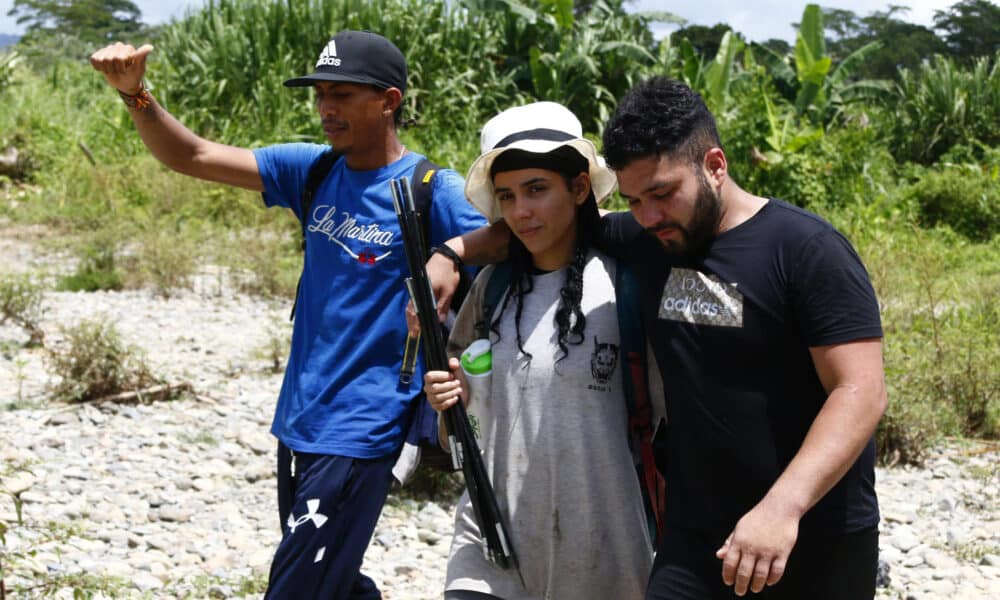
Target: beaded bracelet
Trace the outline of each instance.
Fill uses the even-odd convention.
[[[139,91],[135,94],[127,94],[118,89],[119,94],[124,103],[131,109],[144,110],[148,108],[152,103],[152,99],[145,86],[144,82],[140,81]]]

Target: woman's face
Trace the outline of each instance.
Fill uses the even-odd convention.
[[[581,173],[569,183],[561,173],[539,168],[530,168],[497,173],[494,178],[494,194],[503,218],[514,234],[525,246],[531,254],[536,267],[545,270],[555,270],[568,264],[572,257],[576,238],[576,209],[589,196],[590,182],[588,173]]]

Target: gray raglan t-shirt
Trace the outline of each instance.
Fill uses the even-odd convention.
[[[561,361],[554,318],[566,269],[534,276],[534,289],[525,296],[520,326],[525,350],[533,356],[530,360],[517,350],[513,300],[499,323],[499,340],[493,332],[493,371],[489,397],[470,396],[470,414],[501,511],[508,518],[509,532],[526,586],[522,585],[516,570],[503,570],[486,559],[467,493],[459,502],[446,579],[446,590],[474,590],[507,599],[641,600],[651,565],[651,548],[636,474],[628,446],[627,415],[618,350],[620,340],[614,294],[614,260],[592,252],[584,272],[582,309],[586,317],[585,340],[581,345],[569,345],[569,354]],[[475,325],[481,318],[484,287],[493,270],[490,266],[477,279],[456,320],[449,342],[449,354],[456,356],[475,339]]]

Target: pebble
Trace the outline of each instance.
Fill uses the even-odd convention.
[[[149,404],[67,406],[51,400],[49,388],[58,378],[48,370],[43,350],[23,348],[24,333],[9,324],[0,324],[0,485],[19,499],[23,523],[18,524],[12,496],[0,493],[0,518],[9,526],[2,549],[14,560],[4,559],[4,584],[13,593],[60,574],[87,573],[114,581],[117,586],[110,597],[97,592],[95,598],[259,598],[280,533],[275,498],[274,440],[268,429],[282,375],[272,373],[264,350],[276,330],[287,336],[287,305],[235,293],[216,272],[195,278],[195,286],[164,299],[147,290],[87,293],[45,292],[43,322],[47,347],[58,350],[65,342],[61,330],[85,319],[106,318],[114,322],[125,342],[140,348],[153,371],[172,383],[192,381],[196,395]],[[876,487],[882,510],[878,598],[972,600],[1000,599],[1000,448],[984,444],[951,442],[933,450],[925,467],[878,468]],[[362,566],[388,600],[427,600],[441,597],[456,498],[416,500],[393,493],[383,512]],[[62,590],[54,597],[73,597]]]

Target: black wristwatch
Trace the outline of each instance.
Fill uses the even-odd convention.
[[[442,255],[449,259],[454,263],[456,270],[460,270],[464,267],[464,263],[460,256],[451,248],[445,244],[433,247],[431,250],[431,255],[437,253]]]

